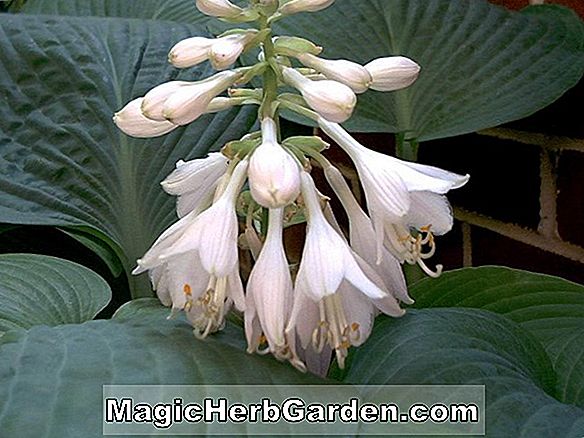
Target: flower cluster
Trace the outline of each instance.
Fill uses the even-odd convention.
[[[397,317],[405,313],[400,304],[414,303],[408,295],[401,264],[417,264],[432,277],[440,274],[441,266],[432,271],[425,263],[435,250],[434,235],[442,235],[452,228],[452,212],[444,194],[465,184],[469,177],[383,155],[360,144],[339,125],[351,117],[357,101],[357,95],[368,90],[391,91],[407,87],[416,81],[420,68],[413,60],[400,56],[381,58],[362,65],[346,60],[330,60],[319,57],[322,48],[302,38],[273,36],[270,25],[291,14],[319,11],[331,5],[335,0],[251,0],[245,9],[226,0],[196,0],[201,12],[228,22],[256,22],[256,28],[232,30],[215,38],[192,37],[179,42],[170,50],[169,61],[178,68],[188,68],[207,61],[219,72],[198,82],[174,81],[162,84],[128,104],[113,117],[116,124],[126,134],[137,137],[161,136],[204,115],[240,105],[258,105],[261,129],[225,146],[221,153],[212,153],[206,158],[177,163],[177,168],[162,184],[165,191],[177,197],[178,221],[165,231],[138,262],[135,275],[147,271],[162,303],[172,308],[172,314],[183,310],[200,338],[221,329],[232,307],[243,313],[249,352],[270,353],[302,370],[313,360],[328,360],[332,352],[342,368],[350,347],[362,344],[371,332],[374,317],[381,313]],[[367,200],[367,212],[358,203],[343,176],[321,153],[329,146],[317,137],[294,137],[282,139],[278,128],[279,112],[285,109],[309,117],[350,156],[356,166]],[[290,211],[301,212],[307,227],[305,244],[298,269],[290,269],[282,235],[290,217]],[[349,219],[348,238],[342,233],[327,198],[318,191],[309,171],[315,163],[322,167],[327,181],[342,204]],[[240,274],[239,256],[243,246],[252,252],[255,263],[244,287]],[[242,53],[259,50],[257,65],[232,68]],[[263,89],[245,88],[246,83],[259,76],[263,79]],[[249,203],[242,217],[238,201],[245,196]],[[298,90],[297,94],[279,91],[283,85]]]

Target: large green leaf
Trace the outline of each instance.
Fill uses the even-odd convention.
[[[102,385],[111,384],[145,385],[244,384],[318,384],[324,381],[297,371],[270,358],[248,355],[239,349],[223,344],[213,337],[205,341],[196,340],[189,325],[179,320],[169,321],[162,319],[155,325],[152,319],[139,323],[131,318],[123,322],[111,321],[95,321],[80,325],[61,326],[56,328],[38,327],[25,332],[11,332],[0,339],[0,428],[2,436],[25,438],[39,437],[72,438],[102,436]]]
[[[0,333],[19,328],[27,329],[37,325],[54,326],[64,324],[76,324],[92,320],[111,300],[111,291],[105,280],[87,268],[68,261],[46,256],[23,254],[6,254],[0,256]]]
[[[117,18],[92,18],[1,15],[0,20],[0,86],[4,91],[4,104],[0,106],[0,145],[2,152],[0,163],[0,222],[83,227],[94,230],[84,240],[103,234],[111,243],[113,254],[120,247],[123,251],[127,270],[174,217],[174,200],[160,189],[159,183],[172,169],[177,160],[199,157],[248,131],[255,117],[252,109],[236,110],[214,116],[206,116],[189,126],[158,139],[138,140],[127,137],[114,126],[111,119],[113,112],[157,84],[177,77],[179,71],[167,65],[166,55],[170,47],[180,39],[202,32],[199,28],[182,24]],[[209,68],[201,67],[181,73],[181,78],[196,78],[210,73]],[[134,295],[147,295],[151,290],[134,286]]]
[[[551,359],[557,374],[556,395],[563,402],[584,406],[584,286],[555,277],[498,267],[485,267],[448,272],[436,280],[422,280],[413,286],[411,292],[418,308],[443,307],[467,307],[480,308],[502,314],[518,323],[542,342]]]
[[[584,31],[582,21],[571,11],[554,6],[535,7],[528,13],[511,12],[481,0],[369,0],[365,1],[337,0],[333,6],[319,14],[302,14],[279,23],[279,29],[291,34],[305,35],[324,47],[323,57],[346,58],[363,63],[380,56],[403,55],[413,59],[423,67],[419,79],[411,88],[393,93],[369,92],[361,96],[356,116],[347,123],[348,128],[357,131],[406,132],[408,136],[423,140],[459,135],[525,117],[548,105],[577,83],[584,70]]]
[[[21,11],[25,13],[36,14],[83,16],[114,17],[134,18],[175,21],[183,23],[205,23],[210,19],[198,11],[193,0],[168,0],[162,1],[154,0],[38,0],[28,0]]]
[[[543,347],[517,324],[499,315],[477,309],[430,309],[426,310],[413,310],[401,319],[384,318],[379,321],[367,343],[358,349],[353,356],[350,368],[344,377],[344,382],[364,384],[469,384],[486,386],[487,408],[485,415],[488,437],[580,438],[584,432],[584,411],[576,407],[563,404],[553,398],[555,373]]]

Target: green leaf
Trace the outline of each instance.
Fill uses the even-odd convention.
[[[173,79],[195,79],[212,73],[207,66],[182,72],[169,66],[166,55],[170,47],[179,40],[202,31],[198,27],[168,22],[142,21],[119,18],[89,18],[10,15],[0,15],[0,88],[6,90],[4,104],[0,106],[0,143],[3,158],[0,162],[0,222],[90,228],[94,236],[106,235],[106,245],[122,248],[127,272],[164,228],[175,219],[174,199],[163,192],[159,184],[179,160],[200,157],[247,132],[256,119],[251,108],[233,110],[216,116],[205,116],[189,126],[157,139],[140,140],[127,137],[116,128],[111,119],[114,112],[155,85]],[[144,279],[131,279],[133,294],[147,296],[151,290]]]
[[[124,266],[122,260],[126,260],[123,252],[119,246],[105,235],[91,228],[77,227],[62,228],[62,231],[66,234],[84,245],[99,256],[106,264],[114,276],[117,277],[124,271]]]
[[[290,366],[283,365],[270,358],[249,355],[233,347],[220,343],[213,337],[201,342],[194,337],[190,326],[179,321],[170,321],[160,324],[107,321],[94,321],[81,325],[60,326],[56,328],[38,327],[27,332],[11,333],[0,339],[0,428],[4,436],[24,438],[41,436],[59,438],[100,437],[102,429],[102,385],[111,384],[147,385],[240,384],[321,384],[325,381],[298,372]]]
[[[477,309],[430,309],[410,311],[405,317],[397,319],[385,318],[380,319],[367,343],[356,350],[352,358],[351,365],[344,378],[344,382],[355,384],[452,384],[486,385],[487,409],[485,414],[488,436],[523,437],[563,437],[580,438],[584,431],[582,421],[584,411],[576,407],[563,404],[553,398],[555,373],[543,347],[517,324],[499,315]]]
[[[493,5],[484,0],[429,0],[421,1],[399,0],[369,0],[365,1],[337,0],[333,6],[318,14],[301,14],[278,23],[278,30],[288,34],[302,34],[325,48],[322,56],[329,59],[342,58],[365,63],[375,58],[392,55],[406,56],[416,61],[422,69],[418,82],[406,90],[390,93],[369,92],[360,96],[357,113],[346,125],[349,130],[357,131],[402,132],[421,141],[464,134],[525,117],[550,104],[578,82],[584,72],[584,32],[582,22],[573,11],[554,6],[535,7],[527,13],[512,12]]]
[[[111,291],[107,283],[99,275],[84,267],[68,261],[46,256],[25,254],[6,254],[0,256],[0,324],[0,333],[15,329],[27,329],[37,325],[54,326],[64,324],[76,324],[92,320],[111,300]]]
[[[81,16],[115,17],[174,21],[184,23],[196,23],[205,24],[210,18],[199,12],[195,5],[194,0],[167,0],[163,1],[155,0],[126,1],[114,0],[28,0],[22,9],[23,13],[35,14]]]
[[[467,307],[480,308],[502,314],[519,324],[542,342],[549,355],[558,376],[556,385],[555,396],[562,401],[584,407],[584,326],[584,286],[555,277],[498,267],[485,267],[446,272],[437,280],[422,280],[412,287],[411,292],[418,308],[443,307]]]

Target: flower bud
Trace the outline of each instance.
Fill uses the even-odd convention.
[[[277,131],[275,122],[269,118],[262,120],[262,144],[252,153],[248,174],[251,193],[255,201],[263,207],[273,209],[283,207],[290,204],[300,195],[300,169],[294,158],[277,143]]]
[[[310,67],[325,75],[329,79],[342,83],[350,87],[354,92],[359,94],[367,91],[372,82],[372,78],[366,68],[354,62],[346,60],[326,60],[305,52],[297,57],[305,66]]]
[[[209,50],[209,59],[213,67],[217,70],[224,70],[230,67],[234,64],[245,49],[247,44],[254,37],[256,32],[251,31],[249,32],[229,35],[218,38],[211,46]]]
[[[334,0],[290,0],[281,6],[279,10],[281,14],[285,15],[289,15],[302,12],[314,12],[322,10],[328,7],[334,3]]]
[[[158,121],[167,121],[163,114],[163,110],[165,103],[170,96],[180,89],[187,86],[190,86],[194,83],[185,81],[172,81],[161,84],[149,91],[144,97],[142,103],[141,110],[144,116],[150,119]]]
[[[186,68],[194,66],[206,61],[209,57],[209,50],[215,40],[202,37],[191,37],[183,40],[177,43],[170,51],[168,57],[169,62],[176,67],[181,68]]]
[[[392,91],[402,89],[411,85],[418,77],[420,70],[420,66],[410,59],[402,56],[395,56],[375,59],[366,65],[365,67],[370,74],[373,81],[370,88],[379,91]]]
[[[236,17],[240,15],[244,12],[243,9],[230,2],[229,0],[196,0],[196,5],[199,10],[204,14],[210,16],[220,18],[232,18]]]
[[[347,86],[343,84],[332,80],[312,81],[293,69],[286,67],[283,71],[283,76],[285,81],[299,90],[309,106],[317,112],[328,121],[336,123],[342,123],[350,118],[356,105],[357,101],[355,93]]]
[[[114,115],[113,120],[117,127],[126,134],[135,137],[142,138],[155,137],[163,135],[177,128],[178,126],[168,121],[155,121],[145,117],[142,113],[141,106],[144,98],[139,98],[130,102],[122,109]]]
[[[206,80],[182,87],[174,93],[170,95],[164,104],[163,111],[163,116],[172,122],[179,125],[185,125],[192,122],[205,113],[212,99],[229,87],[242,75],[232,71],[228,71],[219,73]]]
[[[306,39],[296,37],[280,36],[274,39],[274,49],[276,54],[280,55],[297,57],[302,54],[307,53],[314,55],[318,55],[322,52],[323,48]]]

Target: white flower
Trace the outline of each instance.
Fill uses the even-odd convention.
[[[236,17],[243,13],[243,9],[239,7],[227,0],[196,0],[196,5],[199,10],[203,13],[209,16],[220,18],[229,18]]]
[[[138,266],[132,273],[136,275],[149,270],[152,283],[162,303],[173,308],[173,313],[183,309],[196,330],[197,335],[203,337],[222,328],[225,316],[233,302],[241,312],[245,309],[243,289],[239,275],[237,240],[238,236],[238,225],[235,210],[235,202],[246,176],[248,161],[242,161],[235,168],[224,190],[210,208],[199,214],[198,209],[192,211],[168,229],[161,235],[142,259],[138,260]],[[185,180],[169,184],[174,188],[179,187]]]
[[[399,261],[386,249],[382,247],[382,257],[378,264],[377,253],[377,243],[374,229],[371,221],[356,200],[340,171],[333,166],[329,166],[324,169],[326,179],[343,205],[349,220],[349,238],[351,247],[378,275],[384,286],[394,297],[407,304],[412,304],[414,302],[408,294],[405,278]]]
[[[350,87],[354,92],[359,94],[367,91],[372,82],[371,76],[365,67],[353,62],[344,59],[336,60],[328,60],[320,58],[309,53],[304,53],[297,56],[298,60],[306,66],[314,69],[323,74],[329,79],[342,83]]]
[[[386,92],[402,89],[407,87],[414,83],[418,76],[420,71],[420,66],[409,58],[399,56],[391,57],[379,58],[368,63],[365,67],[370,74],[372,79],[370,88],[374,90]]]
[[[308,228],[305,247],[295,285],[294,305],[286,331],[289,335],[296,334],[303,349],[311,347],[318,353],[328,346],[335,351],[339,367],[343,368],[349,347],[361,345],[367,338],[371,331],[374,317],[378,310],[392,316],[402,316],[404,312],[393,297],[376,285],[365,273],[366,263],[353,254],[347,243],[332,227],[326,220],[321,210],[315,186],[310,176],[305,171],[302,175],[302,192],[306,205],[308,217]],[[382,283],[377,275],[376,281]]]
[[[188,318],[195,329],[195,334],[200,337],[204,337],[213,332],[220,330],[223,326],[225,316],[233,303],[238,310],[245,311],[243,288],[239,274],[238,264],[231,273],[225,277],[218,278],[210,275],[203,269],[200,259],[196,251],[192,251],[173,258],[152,269],[150,273],[151,283],[163,305],[172,306],[171,317],[183,309],[186,313]]]
[[[236,81],[242,74],[231,71],[222,72],[202,81],[192,83],[173,85],[163,84],[150,91],[146,96],[142,105],[143,109],[154,108],[148,117],[159,117],[159,113],[164,118],[178,125],[185,125],[191,123],[205,113],[213,98],[224,91]]]
[[[290,204],[297,198],[300,192],[300,167],[293,157],[277,143],[277,128],[273,119],[265,118],[262,122],[262,143],[252,154],[248,173],[251,193],[255,201],[262,206],[268,208],[279,208]]]
[[[423,260],[430,257],[434,251],[433,235],[443,235],[452,228],[453,220],[452,213],[449,203],[443,195],[449,191],[464,186],[469,179],[468,175],[463,176],[430,166],[407,162],[368,149],[360,144],[340,126],[320,118],[318,124],[349,155],[355,164],[363,186],[378,245],[378,262],[382,257],[382,248],[385,234],[387,248],[402,262],[417,263],[430,275],[438,275],[427,268]],[[423,252],[424,244],[430,246],[429,254]],[[419,231],[415,236],[411,235],[410,228],[414,228]]]
[[[153,268],[177,256],[194,251],[198,253],[202,265],[206,272],[217,277],[224,277],[230,274],[237,264],[238,256],[237,242],[238,234],[238,223],[235,208],[235,202],[245,178],[248,163],[245,159],[237,165],[224,191],[210,208],[199,214],[195,211],[188,214],[164,232],[139,262],[136,274]]]
[[[185,162],[181,160],[176,165],[176,170],[171,173],[161,184],[164,190],[168,193],[177,197],[177,214],[180,219],[195,210],[199,213],[209,206],[213,198],[221,177],[226,173],[228,166],[228,159],[220,153],[211,153],[207,158],[201,159],[197,159]]]
[[[216,39],[211,46],[209,50],[209,59],[213,67],[217,70],[224,70],[230,67],[234,64],[245,49],[250,40],[257,34],[257,31],[251,31],[251,30],[244,33],[229,35]]]
[[[316,353],[323,352],[328,347],[335,351],[339,367],[343,368],[349,347],[361,345],[370,334],[374,318],[379,310],[391,316],[402,316],[404,312],[394,298],[383,290],[384,284],[376,273],[359,257],[351,253],[344,239],[326,221],[322,215],[316,194],[311,195],[303,188],[303,197],[307,192],[312,199],[307,202],[309,235],[306,241],[306,247],[314,237],[309,234],[315,231],[314,224],[315,213],[322,230],[328,226],[331,234],[321,236],[312,247],[305,248],[294,290],[294,304],[286,331],[288,335],[297,334],[301,347],[309,353],[312,348]],[[328,282],[317,277],[334,276],[334,270],[338,278],[342,269],[335,252],[345,253],[345,262],[348,269],[358,270],[365,281],[354,282],[347,276],[341,280],[333,293],[315,298],[315,288]],[[332,237],[335,241],[336,250],[326,244],[326,240]],[[306,275],[303,266],[314,266],[315,270]],[[316,252],[321,250],[320,254],[310,254]],[[372,287],[377,291],[373,294]]]
[[[284,15],[288,15],[297,13],[302,12],[316,12],[324,9],[328,7],[333,4],[335,0],[290,0],[285,3],[280,7],[279,12]]]
[[[364,274],[347,243],[331,226],[326,220],[321,210],[314,182],[308,173],[302,172],[301,176],[302,186],[302,193],[306,208],[308,220],[306,241],[297,277],[296,284],[300,284],[307,295],[316,301],[335,293],[343,281],[348,282],[372,298],[378,299],[386,297],[386,293],[378,287]]]
[[[245,327],[249,353],[258,352],[261,346],[263,333],[269,349],[278,360],[288,360],[299,369],[306,370],[303,364],[298,358],[295,351],[295,338],[286,335],[285,330],[293,304],[293,285],[288,263],[283,245],[283,209],[270,209],[269,214],[268,230],[265,242],[248,281],[246,298]]]
[[[191,37],[178,42],[170,51],[168,57],[169,62],[176,67],[181,68],[185,68],[195,66],[205,61],[209,58],[209,51],[215,40],[213,39],[202,37]]]
[[[162,121],[158,121],[152,120],[144,116],[141,109],[143,98],[138,98],[128,103],[127,105],[114,115],[113,120],[117,127],[126,134],[135,137],[142,138],[157,137],[168,133],[177,128],[179,126],[166,120]]]
[[[350,118],[357,102],[356,94],[347,86],[339,82],[330,80],[313,81],[305,77],[297,71],[291,68],[283,68],[283,76],[285,81],[299,90],[309,106],[317,112],[324,118],[332,122],[342,123]]]

